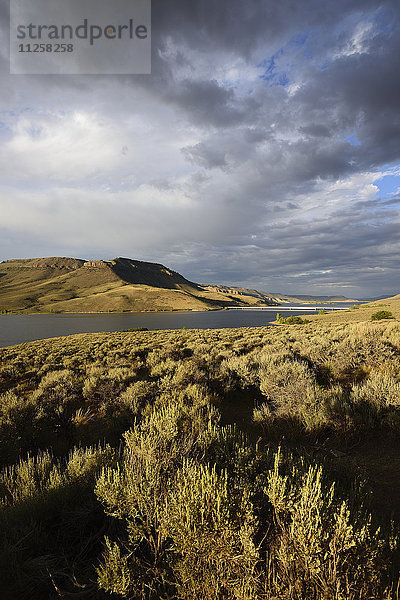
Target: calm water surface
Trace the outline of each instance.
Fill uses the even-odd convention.
[[[112,314],[64,314],[22,315],[0,315],[0,347],[36,340],[79,333],[104,332],[113,332],[136,327],[146,327],[150,329],[180,329],[184,327],[190,329],[227,328],[242,327],[265,326],[275,320],[277,311],[283,315],[315,313],[310,307],[302,307],[302,311],[289,311],[280,306],[265,310],[232,310],[189,312]],[[347,308],[350,305],[341,305]]]

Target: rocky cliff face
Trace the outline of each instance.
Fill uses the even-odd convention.
[[[95,261],[97,260],[92,260],[84,262],[83,267],[96,268],[110,268],[110,264],[108,262],[101,260]]]
[[[162,264],[136,260],[119,257],[110,262],[113,270],[121,279],[128,283],[146,285],[158,288],[171,289],[189,289],[195,292],[200,289],[198,285],[188,280],[178,273],[168,269]]]

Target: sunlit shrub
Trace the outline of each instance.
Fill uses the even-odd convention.
[[[267,573],[271,596],[296,600],[307,598],[333,598],[339,600],[362,598],[380,599],[386,594],[381,591],[382,577],[385,571],[385,553],[396,540],[383,538],[379,530],[372,527],[371,518],[360,510],[358,514],[352,514],[347,502],[335,499],[334,486],[324,483],[322,469],[316,466],[306,468],[292,467],[290,475],[280,473],[280,456],[278,452],[274,467],[269,473],[265,493],[274,508],[276,529],[270,552],[274,567]]]
[[[394,318],[392,313],[389,311],[383,310],[375,312],[371,316],[371,320],[373,321],[385,319],[390,319]]]

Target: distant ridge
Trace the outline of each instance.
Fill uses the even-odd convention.
[[[374,301],[378,301],[383,299],[390,300],[400,300],[400,294],[395,295],[390,297],[382,297],[375,299],[374,300]]]
[[[358,300],[350,299],[342,295],[326,296],[301,295],[300,295],[296,295],[295,297],[289,297],[287,298],[300,300],[302,302],[310,302],[308,301],[315,302],[355,302]],[[278,294],[277,296],[282,296]]]
[[[270,301],[271,303],[306,302],[356,302],[357,300],[350,299],[344,296],[339,295],[335,296],[323,296],[301,295],[292,296],[287,294],[267,292],[260,291],[253,289],[221,285],[204,285],[201,287],[211,290],[211,289],[222,293],[236,295],[252,296],[263,301]]]
[[[373,302],[386,299],[398,299],[400,295],[392,294],[388,297],[387,295],[382,295],[375,297],[360,298],[359,301],[366,302]]]
[[[15,259],[4,260],[0,265],[3,267],[20,268],[36,268],[40,269],[44,268],[55,269],[65,269],[69,270],[78,268],[84,264],[86,260],[66,257],[47,257],[43,258]]]
[[[209,284],[202,284],[201,287],[206,290],[216,292],[227,296],[239,298],[246,297],[246,298],[250,297],[259,303],[264,303],[273,305],[279,303],[279,299],[277,295],[271,294],[253,289],[238,287],[221,285]]]
[[[274,303],[271,299],[263,294],[242,292],[237,294],[227,289],[223,292],[211,286],[202,286],[190,281],[178,273],[161,264],[120,257],[108,261],[100,260],[88,260],[64,257],[44,257],[46,258],[12,259],[0,263],[0,310],[30,313],[37,312],[74,312],[78,313],[142,311],[187,310],[205,310],[225,308],[232,306],[247,306]]]

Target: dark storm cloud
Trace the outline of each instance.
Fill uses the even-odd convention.
[[[299,131],[307,136],[320,137],[330,137],[330,132],[326,126],[320,124],[314,123],[312,123],[312,124],[300,127]]]
[[[239,109],[233,105],[235,99],[233,91],[220,86],[216,81],[196,81],[184,80],[180,85],[173,88],[166,95],[166,99],[175,104],[184,111],[188,113],[190,118],[196,123],[205,123],[218,127],[224,127],[240,123],[245,117],[246,104]],[[252,103],[248,100],[247,105]]]
[[[226,155],[222,150],[206,144],[200,143],[194,146],[183,148],[184,155],[191,161],[207,169],[218,167],[222,168],[227,166]]]
[[[324,112],[328,127],[337,130],[354,127],[357,131],[357,136],[362,146],[359,150],[361,164],[365,167],[378,165],[382,163],[400,159],[400,80],[396,75],[400,70],[400,33],[397,29],[383,39],[379,35],[379,45],[375,40],[368,53],[341,57],[333,61],[329,67],[317,73],[296,95],[296,101],[307,116],[318,115]]]
[[[301,30],[320,26],[330,28],[339,20],[345,19],[347,15],[358,12],[363,13],[384,6],[394,11],[398,9],[396,0],[384,2],[373,0],[337,0],[333,2],[322,2],[318,0],[307,0],[300,2],[296,0],[280,0],[279,2],[267,0],[230,0],[229,3],[212,0],[198,0],[191,2],[184,0],[153,0],[153,32],[158,42],[162,43],[166,36],[173,36],[180,42],[202,50],[211,46],[213,52],[222,49],[232,51],[248,57],[257,45],[262,40],[274,45],[279,44],[289,36]]]

